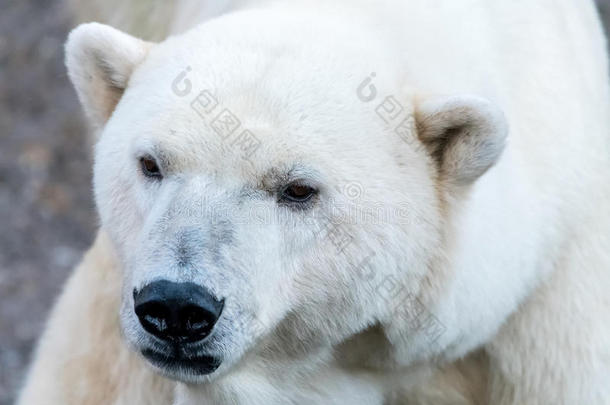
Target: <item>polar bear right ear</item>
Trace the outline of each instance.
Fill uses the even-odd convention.
[[[437,164],[442,182],[456,186],[463,186],[471,184],[497,162],[503,151],[508,131],[508,124],[502,111],[488,100],[475,96],[464,95],[451,97],[433,97],[422,100],[416,107],[416,119],[419,138],[427,148],[429,153]]]
[[[80,24],[70,33],[66,45],[66,64],[69,76],[77,92],[80,101],[86,113],[94,126],[99,127],[104,125],[112,113],[127,86],[130,77],[136,66],[144,60],[152,44],[138,39],[106,25],[95,23]]]

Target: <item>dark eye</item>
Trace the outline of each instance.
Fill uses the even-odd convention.
[[[145,176],[150,178],[161,179],[162,175],[160,170],[154,158],[148,156],[144,156],[139,159],[140,165],[142,172]]]
[[[302,203],[306,202],[312,199],[318,192],[318,190],[310,186],[305,185],[297,183],[289,185],[282,190],[281,200],[285,202]]]

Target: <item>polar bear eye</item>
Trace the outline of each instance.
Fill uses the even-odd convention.
[[[162,175],[158,165],[155,160],[155,159],[149,156],[142,156],[139,160],[142,173],[147,177],[151,178],[160,179],[162,178]]]
[[[318,192],[318,190],[311,186],[305,185],[298,183],[292,183],[285,187],[282,192],[280,198],[280,202],[297,203],[304,203],[310,201]]]

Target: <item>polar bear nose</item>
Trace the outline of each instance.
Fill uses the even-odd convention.
[[[224,305],[224,300],[218,301],[209,291],[198,285],[190,282],[178,283],[162,280],[147,285],[138,292],[134,290],[134,304],[135,312],[143,328],[151,334],[165,341],[180,342],[195,342],[203,339],[209,335],[220,316]]]

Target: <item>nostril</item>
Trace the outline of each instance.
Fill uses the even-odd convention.
[[[171,317],[171,311],[169,307],[160,301],[152,301],[136,306],[135,311],[141,323],[146,330],[151,333],[162,333],[168,330]]]
[[[194,305],[190,305],[181,309],[178,317],[182,322],[185,332],[194,335],[205,333],[213,326],[215,320],[214,315],[202,308]]]

